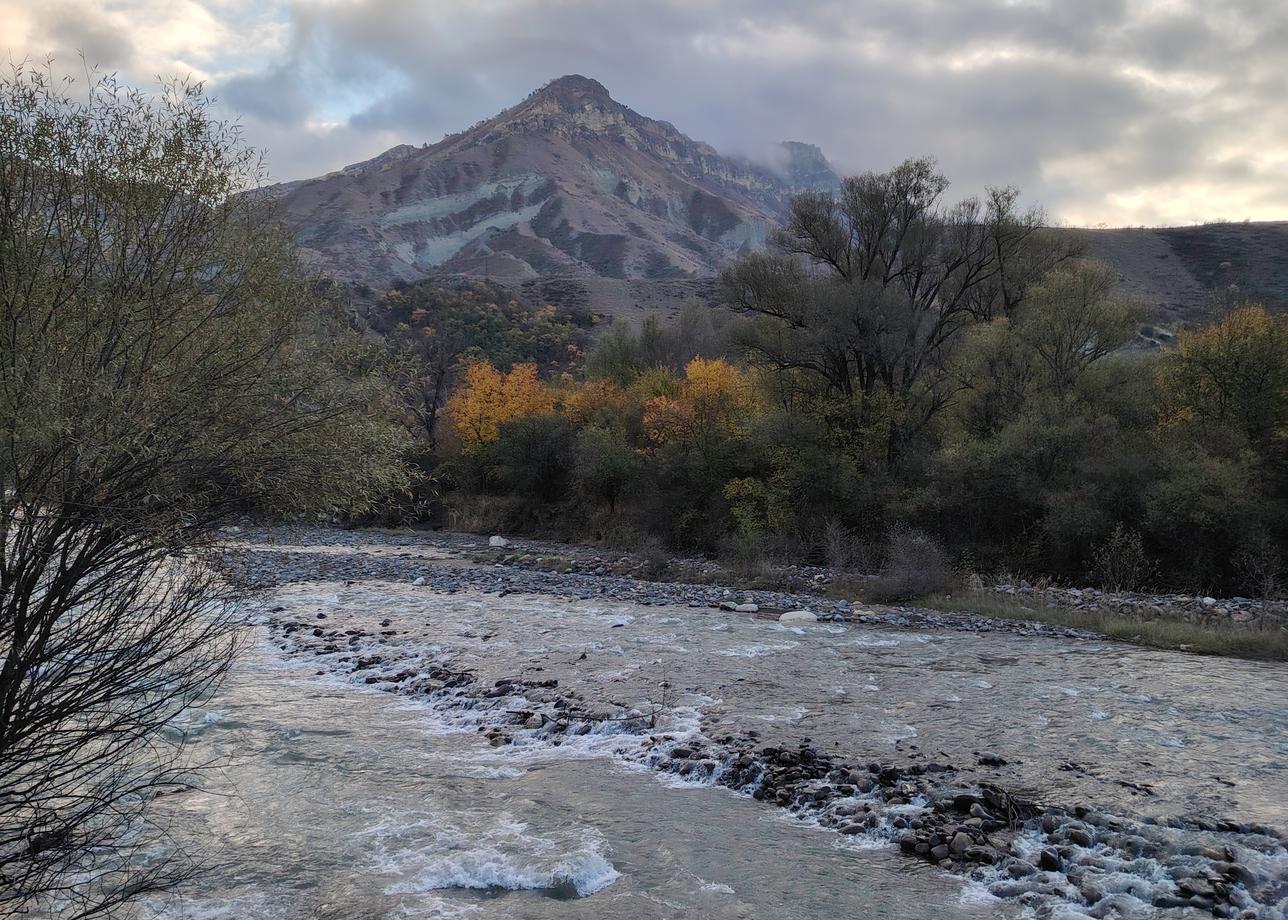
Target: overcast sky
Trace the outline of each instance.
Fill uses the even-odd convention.
[[[133,82],[148,83],[157,74],[198,76],[242,120],[251,143],[267,150],[273,176],[285,180],[321,174],[401,143],[429,143],[495,113],[555,76],[579,72],[602,81],[618,100],[727,152],[753,154],[784,138],[815,142],[843,172],[882,169],[912,155],[936,155],[961,196],[990,184],[1016,184],[1063,223],[1124,225],[1288,218],[1288,0],[649,0],[59,0],[0,0],[0,43],[15,60],[53,55],[77,67],[76,52]]]

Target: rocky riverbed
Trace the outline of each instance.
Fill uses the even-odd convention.
[[[817,596],[643,581],[583,565],[548,571],[487,560],[512,549],[459,538],[300,530],[250,530],[238,533],[226,559],[232,575],[260,590],[261,626],[281,654],[329,676],[419,701],[458,728],[488,740],[499,766],[535,751],[632,764],[684,784],[717,786],[742,793],[798,821],[827,830],[846,846],[897,848],[909,861],[966,879],[981,892],[1044,917],[1283,917],[1288,906],[1284,753],[1288,753],[1288,685],[1279,665],[1214,660],[1116,645],[1073,630],[969,616],[821,601]],[[780,612],[812,610],[818,623],[782,624]]]
[[[1073,610],[1117,613],[1148,620],[1163,619],[1194,623],[1222,623],[1253,624],[1288,629],[1288,602],[1244,597],[1219,598],[1202,595],[1145,593],[1056,586],[1036,586],[1022,579],[1018,584],[1003,582],[991,585],[988,590],[997,594],[1033,599],[1047,605]]]
[[[436,532],[416,535],[417,544],[433,546],[455,558],[480,564],[503,565],[509,569],[570,575],[621,576],[633,581],[650,581],[663,585],[709,585],[738,580],[712,560],[687,557],[644,558],[638,554],[610,552],[597,548],[534,539],[482,538],[473,535]],[[1244,597],[1215,597],[1199,594],[1116,591],[1016,579],[1012,581],[986,581],[975,578],[975,591],[1070,610],[1117,614],[1148,620],[1161,619],[1185,622],[1252,624],[1288,630],[1288,600]],[[808,597],[813,605],[827,607],[837,584],[854,582],[855,574],[823,566],[792,564],[770,569],[768,576],[789,591],[775,593],[778,599]],[[302,540],[321,535],[327,543],[352,539],[399,545],[410,535],[364,531],[360,535],[308,527],[272,529],[273,539]],[[233,526],[233,536],[240,538],[267,533],[261,528]],[[654,593],[669,600],[683,596],[683,591],[668,590]],[[835,605],[843,614],[849,603]],[[916,608],[882,608],[906,612]],[[697,592],[698,600],[711,595]]]
[[[757,608],[743,611],[767,614],[809,609],[823,621],[844,621],[912,628],[946,628],[985,632],[1003,631],[1014,634],[1090,638],[1093,634],[1077,629],[900,606],[860,605],[844,599],[834,600],[809,592],[769,591],[681,581],[662,581],[638,577],[643,564],[628,555],[611,559],[582,547],[524,542],[491,547],[486,539],[457,534],[408,534],[304,528],[237,528],[226,554],[240,583],[257,590],[320,577],[357,581],[371,580],[422,581],[416,586],[450,594],[471,591],[542,594],[584,601],[602,598],[648,606],[680,605],[690,608]],[[249,562],[244,547],[255,547]]]

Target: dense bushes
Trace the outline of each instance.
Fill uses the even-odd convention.
[[[658,366],[583,382],[542,382],[524,365],[503,374],[487,365],[471,365],[448,406],[451,434],[446,452],[462,495],[493,495],[496,526],[539,528],[568,537],[640,544],[655,538],[676,549],[720,555],[750,570],[770,555],[879,574],[871,589],[892,599],[942,587],[949,560],[936,555],[935,542],[983,573],[1004,570],[1092,581],[1110,588],[1139,589],[1162,584],[1196,590],[1260,593],[1281,585],[1285,540],[1284,431],[1274,393],[1258,387],[1255,414],[1211,398],[1194,377],[1212,364],[1211,342],[1242,350],[1247,314],[1184,337],[1178,352],[1161,355],[1116,351],[1133,327],[1137,309],[1107,294],[1088,304],[1089,319],[1065,297],[1035,296],[1024,313],[975,326],[965,337],[950,367],[958,392],[936,422],[928,448],[908,455],[894,471],[865,453],[862,438],[833,424],[838,406],[822,398],[783,399],[784,382],[770,371],[742,369],[723,359],[692,358],[679,373]],[[1104,274],[1096,266],[1070,265],[1045,284],[1081,287]],[[632,333],[618,332],[607,346],[620,351]],[[1255,329],[1275,328],[1284,321],[1266,317]]]
[[[868,599],[880,602],[897,602],[910,600],[945,591],[951,587],[951,572],[948,558],[938,542],[924,532],[898,527],[891,531],[887,544],[885,558],[877,577],[864,593]]]
[[[726,274],[723,289],[740,320],[724,325],[691,304],[676,325],[614,326],[586,356],[586,379],[519,364],[504,372],[486,363],[470,363],[447,407],[451,432],[443,453],[461,497],[489,496],[493,521],[570,536],[723,555],[745,569],[768,556],[862,570],[891,598],[943,587],[949,567],[1093,581],[1108,587],[1263,592],[1282,585],[1288,534],[1288,320],[1255,306],[1242,306],[1209,328],[1183,333],[1174,352],[1146,352],[1129,347],[1144,317],[1142,306],[1116,293],[1111,271],[1063,251],[1044,236],[1034,215],[1016,215],[1013,192],[993,191],[985,205],[939,206],[941,183],[923,162],[849,184],[842,202],[813,194],[799,201],[779,255],[750,255]],[[864,232],[879,238],[864,250]]]
[[[547,304],[525,302],[503,286],[493,282],[456,279],[449,282],[432,280],[393,286],[369,312],[368,322],[372,329],[385,335],[398,359],[398,381],[403,389],[408,420],[432,450],[437,444],[439,412],[457,382],[457,373],[472,362],[484,359],[505,370],[515,365],[531,365],[545,375],[576,372],[583,361],[589,315],[574,314]]]

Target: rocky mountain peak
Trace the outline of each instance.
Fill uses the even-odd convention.
[[[582,75],[573,74],[557,78],[535,91],[519,104],[482,123],[485,134],[505,133],[571,136],[575,134],[609,136],[635,144],[642,134],[652,138],[654,142],[669,142],[682,137],[671,125],[642,116],[613,98],[600,82]]]
[[[599,81],[577,74],[573,74],[560,77],[551,81],[534,93],[534,97],[553,99],[563,103],[570,103],[578,107],[582,107],[590,103],[615,103],[608,91]]]
[[[784,178],[793,189],[800,190],[806,189],[828,191],[836,189],[841,181],[820,149],[817,145],[796,141],[782,141],[779,147],[783,154],[779,162],[775,163]]]
[[[799,156],[783,153],[783,163],[762,164],[723,155],[709,145],[689,137],[668,122],[650,118],[613,99],[600,81],[573,73],[551,81],[501,113],[427,147],[400,146],[341,172],[273,189],[308,256],[345,280],[377,285],[438,272],[520,280],[555,276],[667,282],[711,277],[734,254],[761,246],[784,213],[792,191],[819,182],[821,154],[804,144]]]

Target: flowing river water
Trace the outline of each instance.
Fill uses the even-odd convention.
[[[195,791],[168,799],[180,843],[205,855],[208,869],[187,888],[147,905],[151,914],[176,917],[875,918],[1285,916],[1288,857],[1276,828],[1288,827],[1288,677],[1281,665],[1153,651],[1111,642],[822,622],[795,628],[745,613],[532,594],[451,593],[406,581],[291,578],[264,597],[253,644],[221,694],[188,722],[197,757],[223,764]],[[1057,827],[1027,813],[997,839],[963,828],[998,851],[974,864],[957,850],[937,866],[897,845],[945,788],[980,790],[985,783],[1027,801],[1064,806]],[[1235,886],[1216,900],[1191,882],[1220,872]],[[1041,871],[1043,849],[1059,853],[1060,871]]]

